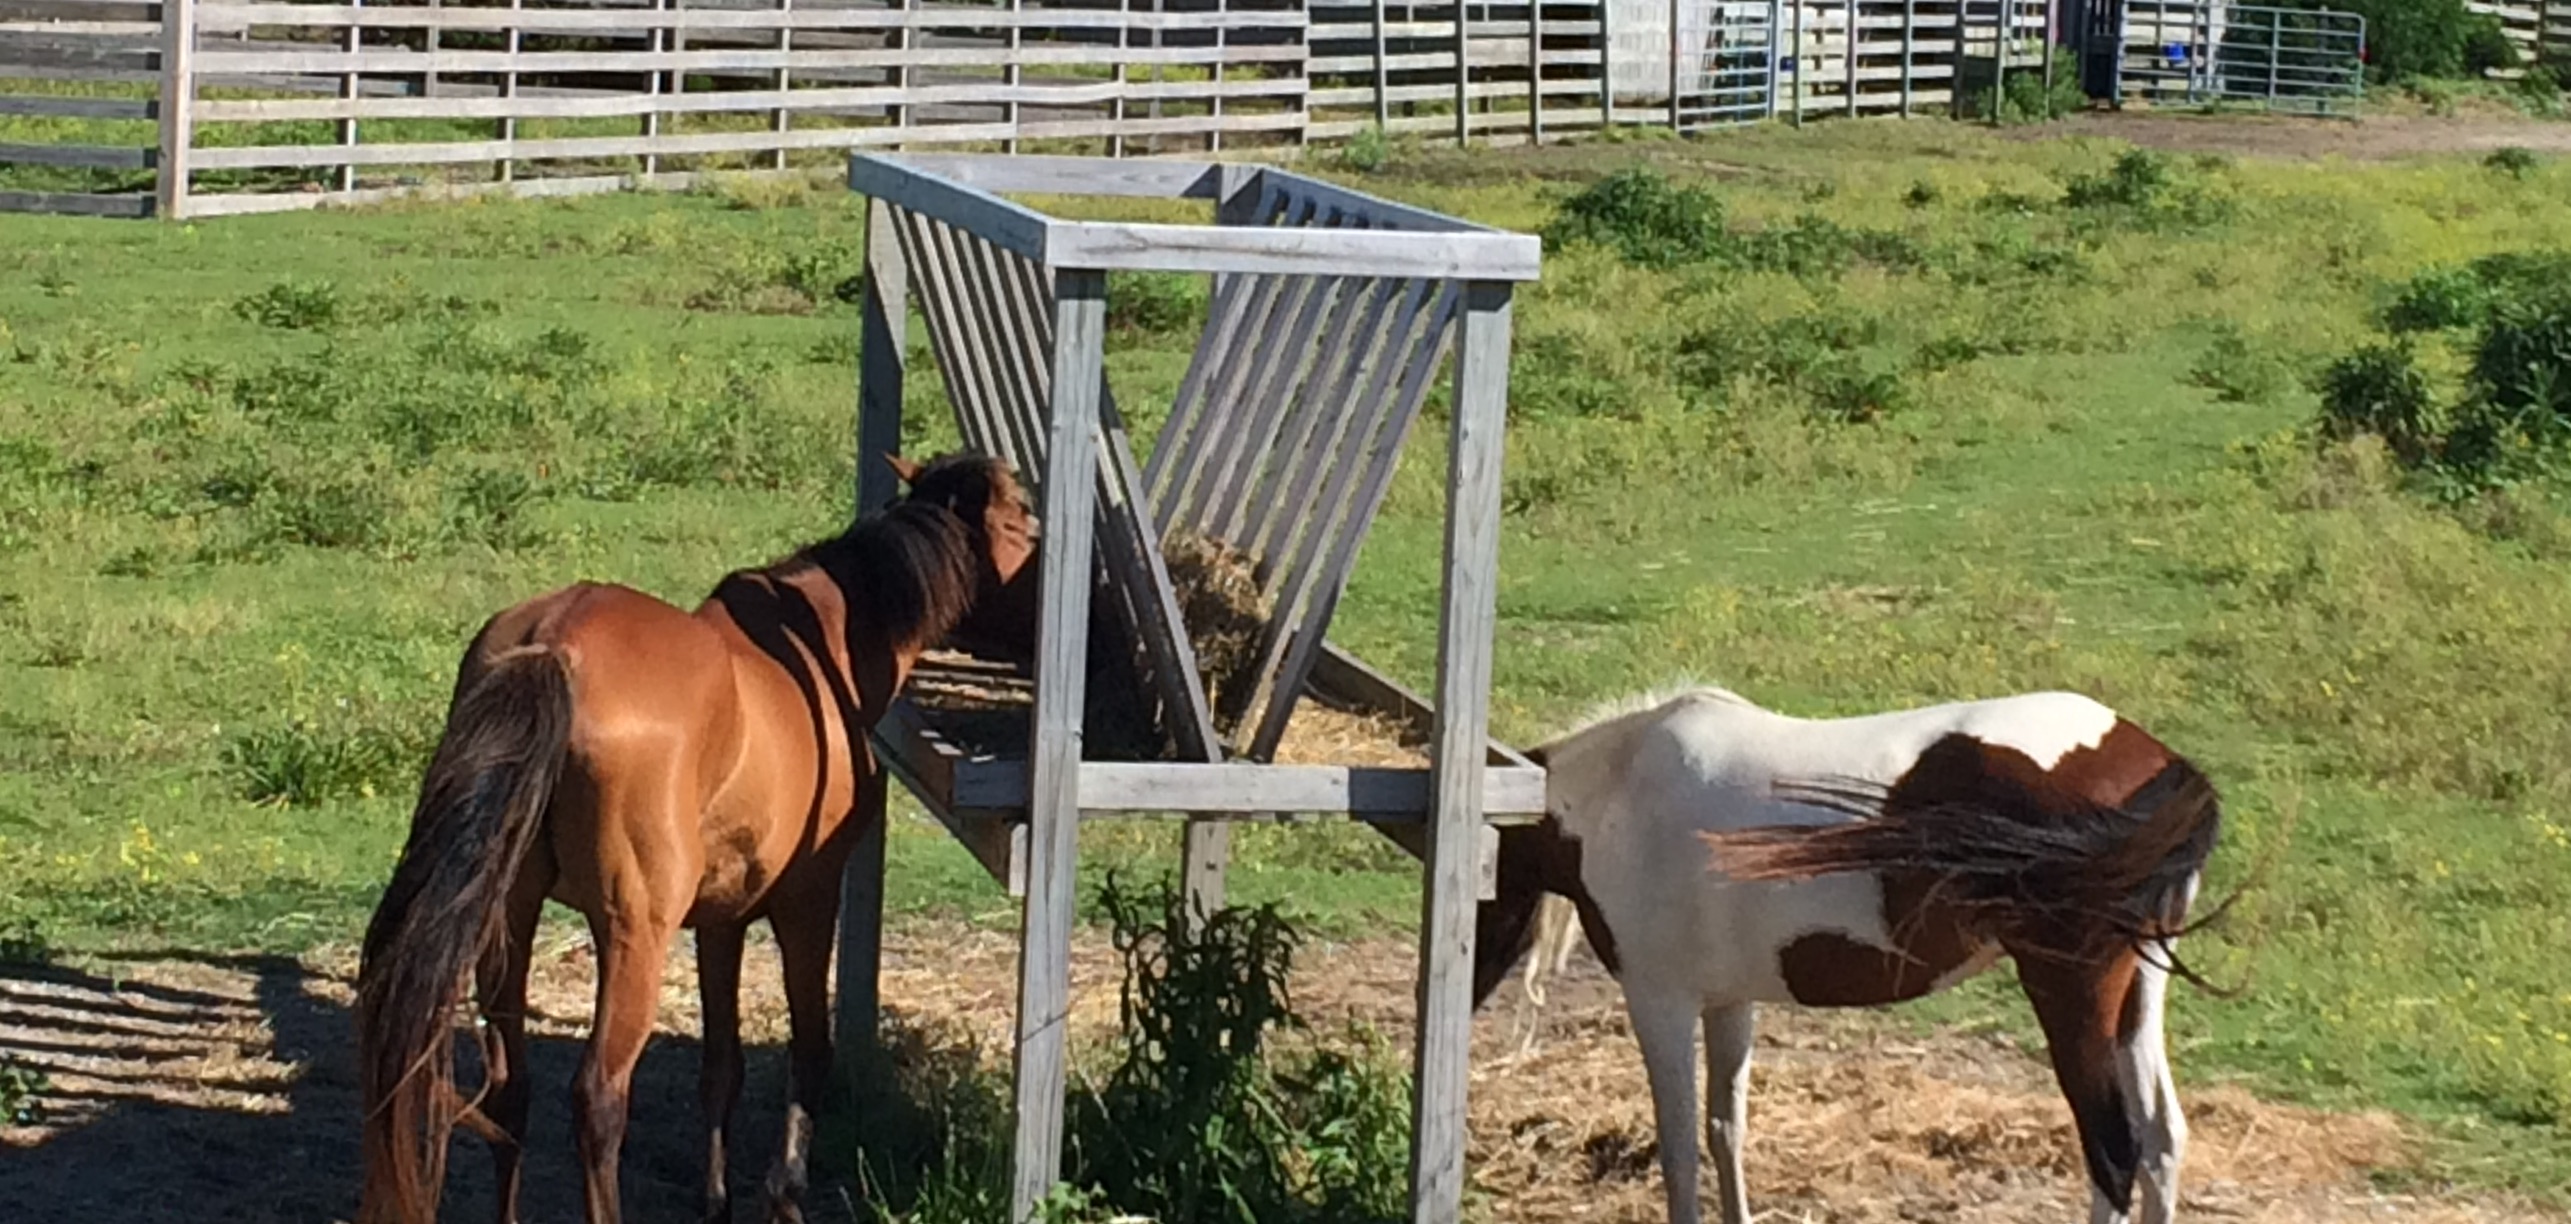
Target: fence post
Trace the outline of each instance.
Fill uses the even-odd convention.
[[[2046,0],[2044,28],[2042,82],[2044,98],[2043,107],[2043,118],[2049,121],[2052,117],[2053,100],[2057,77],[2056,63],[2060,34],[2058,25],[2059,13],[2057,0]]]
[[[158,109],[159,122],[155,205],[156,215],[166,218],[184,218],[188,205],[194,100],[193,57],[195,45],[195,16],[193,0],[162,0],[162,41]]]
[[[1681,105],[1681,51],[1683,39],[1681,28],[1683,0],[1671,0],[1669,12],[1668,46],[1669,54],[1667,111],[1669,126],[1674,133],[1682,130]]]
[[[1858,59],[1859,35],[1859,12],[1857,0],[1845,0],[1845,67],[1846,114],[1852,118],[1858,115],[1859,68]]]
[[[2279,78],[2282,49],[2282,13],[2271,13],[2271,45],[2268,69],[2267,103],[2270,110],[2274,110],[2279,94]],[[2218,80],[2217,87],[2219,93],[2220,84]]]
[[[1915,85],[1913,77],[1916,52],[1916,0],[1903,0],[1903,21],[1900,80],[1901,96],[1900,107],[1903,118],[1912,117]]]
[[[1456,0],[1454,40],[1456,65],[1455,82],[1455,134],[1459,148],[1470,147],[1471,89],[1469,61],[1470,38],[1468,17],[1469,5],[1463,0]]]
[[[1602,132],[1614,126],[1614,84],[1613,75],[1614,29],[1611,16],[1617,0],[1598,0],[1599,26],[1598,44],[1600,49],[1599,82],[1601,93],[1601,108],[1600,123]]]
[[[1373,0],[1373,32],[1374,101],[1375,121],[1378,129],[1389,136],[1390,105],[1388,95],[1388,77],[1387,0]]]
[[[1793,7],[1792,50],[1792,86],[1793,92],[1791,118],[1792,126],[1799,128],[1803,125],[1805,102],[1806,49],[1804,36],[1805,22],[1805,0],[1789,0]]]
[[[1529,93],[1529,145],[1540,145],[1543,140],[1543,57],[1541,37],[1541,18],[1542,0],[1527,0]]]

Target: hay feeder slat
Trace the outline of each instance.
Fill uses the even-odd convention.
[[[1486,734],[1512,286],[1537,276],[1537,242],[1267,166],[1175,161],[947,154],[862,154],[851,158],[850,187],[870,198],[859,394],[860,505],[883,505],[895,492],[877,453],[900,451],[905,314],[916,302],[959,430],[968,445],[1010,459],[1036,490],[1046,527],[1036,656],[1026,665],[947,654],[923,668],[872,737],[879,759],[1023,904],[1012,1218],[1024,1220],[1059,1170],[1077,822],[1124,811],[1186,816],[1184,876],[1194,905],[1220,905],[1231,821],[1297,814],[1361,819],[1426,862],[1412,1196],[1414,1220],[1447,1224],[1460,1218],[1474,904],[1489,888],[1494,825],[1542,815],[1543,770]],[[1414,695],[1327,640],[1330,619],[1436,377],[1451,355],[1455,369],[1436,700]],[[1207,323],[1147,463],[1139,463],[1103,369],[1108,271],[1185,272],[1212,277]],[[883,786],[862,796],[875,827],[849,868],[840,978],[842,1043],[851,1053],[872,1048],[881,917]],[[1427,761],[1278,760],[1299,709],[1338,711],[1396,731]],[[1007,198],[1031,193],[1200,200],[1214,204],[1212,226],[1061,220]]]

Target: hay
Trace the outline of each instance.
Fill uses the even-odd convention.
[[[1208,697],[1216,713],[1218,732],[1231,735],[1232,712],[1246,707],[1266,678],[1256,672],[1258,648],[1275,608],[1263,589],[1263,576],[1253,558],[1225,541],[1183,529],[1171,532],[1163,544],[1165,561]]]

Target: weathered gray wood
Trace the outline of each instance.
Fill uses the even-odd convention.
[[[1257,655],[1273,673],[1277,693],[1297,692],[1320,645],[1363,538],[1389,487],[1401,446],[1418,415],[1447,344],[1448,323],[1457,308],[1457,295],[1449,285],[1421,285],[1429,301],[1425,308],[1405,317],[1388,335],[1386,346],[1359,404],[1367,410],[1361,446],[1346,447],[1347,461],[1335,465],[1317,504],[1324,512],[1343,515],[1329,531],[1309,530],[1296,547],[1272,596],[1281,614],[1271,622]],[[1253,753],[1271,752],[1285,729],[1291,703],[1272,701],[1263,712],[1252,742]]]
[[[1464,1181],[1466,1090],[1469,1072],[1473,943],[1485,782],[1484,756],[1496,602],[1501,484],[1511,310],[1509,285],[1485,281],[1468,286],[1459,325],[1456,391],[1452,418],[1437,690],[1438,730],[1432,754],[1434,809],[1423,902],[1419,1029],[1414,1074],[1414,1130],[1411,1179],[1413,1224],[1460,1224]]]
[[[891,503],[900,494],[885,456],[901,453],[901,422],[906,356],[907,272],[888,204],[869,201],[864,288],[860,303],[860,353],[857,414],[855,510],[859,515]],[[873,1057],[876,1049],[885,866],[888,777],[881,768],[881,750],[874,750],[879,765],[873,779],[862,779],[854,820],[862,828],[843,873],[836,1017],[837,1048],[844,1067]]]
[[[1456,0],[1452,29],[1452,56],[1453,76],[1451,81],[1455,140],[1459,147],[1469,145],[1472,128],[1472,44],[1468,5],[1461,0]]]
[[[861,153],[851,158],[848,182],[851,190],[969,231],[1008,250],[1040,262],[1045,261],[1048,232],[1054,225],[1047,217],[984,190],[909,169],[898,158]]]
[[[671,14],[668,28],[692,30],[883,30],[986,29],[1202,31],[1224,29],[1304,29],[1304,14],[1289,10],[1246,10],[1154,13],[1046,7],[1017,11],[996,7],[943,6],[912,8],[805,7],[788,9],[688,8]],[[352,25],[408,29],[497,30],[509,28],[507,10],[484,8],[402,8],[262,3],[213,3],[200,6],[200,21],[226,26],[342,27]],[[632,8],[588,10],[549,7],[542,13],[541,32],[628,34],[638,25]]]
[[[1059,478],[1044,481],[1042,596],[1031,751],[1027,888],[1022,934],[1015,1076],[1016,1141],[1012,1167],[1011,1221],[1023,1224],[1059,1178],[1067,1060],[1070,945],[1073,925],[1086,651],[1092,558],[1094,448],[1099,394],[1104,385],[1105,276],[1096,270],[1073,269],[1056,272],[1047,449],[1051,472]]]
[[[151,101],[101,98],[25,96],[0,96],[0,115],[136,120],[159,118],[158,103]]]
[[[1537,277],[1541,246],[1535,236],[1488,233],[1423,234],[1365,230],[1225,229],[1154,223],[1058,222],[1047,244],[1046,259],[1053,266],[1113,270],[1358,275],[1526,281]]]
[[[1158,198],[1212,199],[1219,189],[1221,166],[1210,162],[1154,159],[1111,159],[1023,154],[1007,158],[980,154],[903,153],[883,159],[983,191]],[[1182,83],[1192,88],[1204,88],[1211,82]],[[1103,89],[1094,100],[1106,100]]]
[[[80,215],[108,218],[138,218],[151,215],[153,204],[151,197],[138,194],[32,192],[0,190],[0,213],[24,213]]]
[[[1088,762],[1081,768],[1079,806],[1085,812],[1295,813],[1351,815],[1379,819],[1404,818],[1420,824],[1432,805],[1431,772],[1411,768],[1250,763]],[[1480,786],[1501,791],[1501,803],[1491,811],[1495,815],[1530,815],[1542,812],[1542,772],[1524,766],[1484,766]]]
[[[311,51],[267,50],[201,52],[201,71],[211,74],[316,73],[360,72],[369,74],[533,72],[711,72],[943,66],[952,67],[995,66],[1004,60],[1027,66],[1112,65],[1120,53],[1139,61],[1204,66],[1227,62],[1251,64],[1299,61],[1300,47],[1237,43],[1216,53],[1200,48],[1135,49],[1121,53],[1113,47],[1056,42],[1030,44],[1014,52],[974,47],[917,47],[902,51],[838,49],[783,52],[733,49],[690,51],[550,51],[535,55],[477,51],[414,52],[405,50]]]
[[[120,169],[141,169],[153,167],[157,160],[157,152],[153,149],[108,146],[0,144],[0,164],[36,165]]]

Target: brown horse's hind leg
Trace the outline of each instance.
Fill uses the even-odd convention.
[[[727,1178],[729,1122],[739,1099],[744,1076],[737,1003],[745,931],[741,926],[708,924],[699,928],[696,935],[703,1022],[703,1048],[699,1091],[707,1128],[707,1164],[703,1218],[710,1222],[726,1222],[732,1218]]]
[[[508,898],[503,940],[476,966],[477,996],[486,1030],[484,1044],[487,1079],[481,1110],[496,1132],[488,1137],[495,1163],[496,1219],[499,1224],[516,1224],[530,1092],[525,1031],[526,988],[533,937],[553,875],[551,857],[541,843],[524,864]]]
[[[2073,1113],[2091,1183],[2092,1224],[2122,1224],[2128,1218],[2141,1162],[2141,1143],[2125,1084],[2123,1025],[2127,994],[2134,986],[2138,959],[2125,951],[2104,962],[2070,960],[2039,952],[2017,955],[2020,980],[2042,1026],[2057,1079]]]
[[[814,1119],[822,1107],[833,1059],[827,979],[837,915],[837,870],[821,871],[818,863],[799,880],[794,896],[780,898],[772,909],[770,921],[779,945],[790,1015],[791,1093],[780,1154],[767,1179],[770,1220],[792,1224],[802,1219],[798,1201],[807,1185],[807,1160]]]
[[[633,920],[593,917],[591,922],[598,963],[598,983],[592,1033],[574,1087],[575,1128],[584,1169],[588,1224],[614,1224],[620,1217],[619,1162],[628,1113],[631,1079],[655,1022],[660,982],[678,921],[660,922],[637,914]]]

